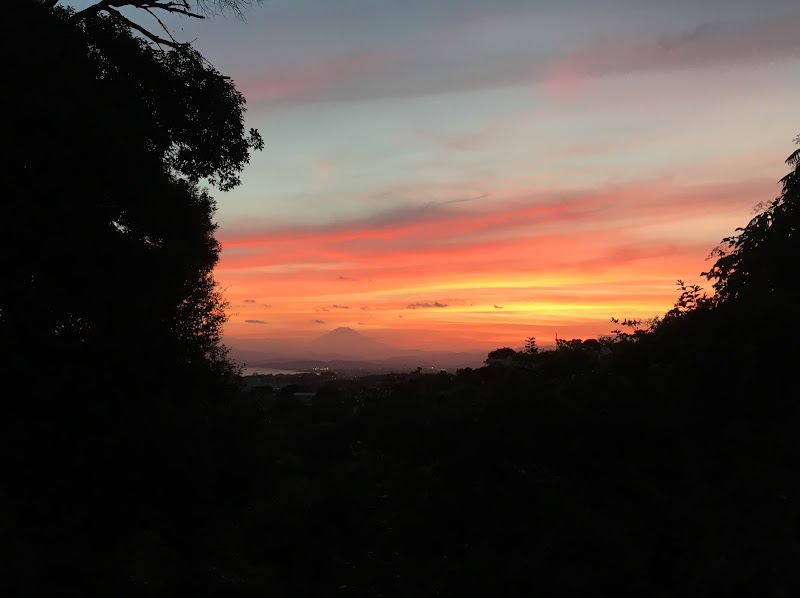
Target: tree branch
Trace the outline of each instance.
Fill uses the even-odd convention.
[[[113,16],[132,29],[136,30],[156,44],[163,45],[176,49],[186,48],[189,44],[177,42],[173,40],[168,40],[152,33],[143,27],[128,19],[115,9],[109,6],[104,9],[107,11]]]
[[[144,0],[103,0],[73,14],[71,19],[75,21],[79,21],[103,11],[111,13],[112,9],[127,6],[146,10],[151,9],[158,9],[173,13],[203,20],[206,16],[190,11],[188,2],[184,1]]]
[[[118,20],[130,28],[137,31],[154,43],[177,49],[189,46],[191,43],[183,43],[176,41],[164,23],[155,13],[156,9],[166,12],[190,17],[198,19],[204,19],[206,14],[214,14],[213,10],[215,6],[221,13],[228,9],[241,18],[243,7],[259,3],[262,0],[196,0],[192,1],[188,0],[102,0],[72,14],[69,20],[79,22],[103,12]],[[123,16],[118,8],[128,7],[142,9],[154,17],[167,34],[170,39],[166,39],[153,33],[144,27]],[[60,0],[49,0],[56,2]]]
[[[178,43],[172,35],[170,31],[157,15],[150,10],[150,8],[144,8],[144,10],[150,14],[158,22],[169,37],[174,43]]]
[[[203,15],[190,11],[188,2],[184,1],[167,1],[165,2],[157,0],[130,0],[127,4],[150,11],[149,9],[160,9],[172,13],[179,14],[199,19],[205,19]]]
[[[80,21],[103,10],[108,10],[109,6],[111,6],[113,0],[103,0],[103,1],[76,12],[69,19],[75,21]]]
[[[198,19],[205,19],[206,17],[202,15],[178,8],[161,6],[154,6],[154,8],[159,8],[168,12],[182,15],[187,16]]]

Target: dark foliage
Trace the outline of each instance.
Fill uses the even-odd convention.
[[[2,190],[6,206],[0,229],[6,242],[0,302],[3,377],[2,452],[4,461],[0,529],[6,546],[1,573],[10,595],[425,596],[794,596],[800,591],[800,507],[797,357],[797,152],[791,155],[782,194],[725,244],[707,277],[715,282],[713,297],[682,281],[675,309],[651,321],[614,320],[619,329],[608,339],[560,339],[554,351],[541,351],[530,337],[522,353],[506,347],[489,354],[486,367],[432,375],[416,373],[352,381],[328,377],[314,388],[289,385],[234,387],[218,336],[223,304],[211,276],[216,257],[212,199],[198,184],[204,177],[228,188],[261,138],[242,129],[242,100],[233,87],[187,48],[162,53],[133,37],[120,21],[100,15],[80,21],[44,2],[12,2],[18,38],[37,38],[11,64],[13,115],[6,123],[10,148]],[[310,405],[292,398],[303,389],[317,391]]]
[[[45,40],[16,55],[9,78],[14,84],[5,139],[10,148],[1,189],[7,203],[0,229],[8,248],[0,260],[5,275],[0,293],[0,332],[9,338],[28,339],[30,352],[85,351],[125,361],[132,355],[154,353],[150,348],[172,346],[187,362],[222,361],[219,333],[224,307],[211,275],[220,248],[214,238],[214,200],[197,185],[204,178],[224,189],[234,186],[251,150],[263,145],[256,131],[244,132],[242,116],[245,101],[232,85],[191,50],[158,52],[109,19],[96,18],[83,24],[70,24],[67,11],[53,11],[29,2],[15,3],[17,31]]]
[[[212,547],[197,540],[242,504],[248,455],[241,449],[257,417],[242,417],[230,379],[236,372],[219,340],[225,304],[211,274],[220,250],[214,236],[214,199],[199,185],[204,179],[224,190],[235,185],[251,150],[262,147],[258,133],[243,129],[244,98],[191,48],[163,52],[145,44],[112,19],[100,17],[80,22],[70,21],[71,12],[28,0],[13,0],[4,10],[14,26],[3,36],[8,62],[3,173],[0,191],[4,200],[0,231],[5,244],[0,260],[0,370],[3,380],[0,449],[3,455],[2,532],[10,550],[3,562],[3,581],[24,596],[41,590],[114,596],[142,559],[169,572],[171,581],[204,578],[190,562]]]

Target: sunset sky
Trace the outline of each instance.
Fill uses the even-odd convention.
[[[191,41],[221,72],[232,77],[248,101],[247,125],[260,129],[267,148],[254,156],[239,188],[227,194],[216,192],[222,257],[216,275],[231,305],[226,341],[251,345],[259,338],[312,338],[339,326],[349,326],[372,337],[398,346],[460,350],[520,346],[528,335],[541,342],[609,333],[611,317],[648,317],[665,312],[675,302],[677,278],[698,283],[708,255],[720,239],[747,222],[756,203],[774,198],[797,132],[797,99],[800,88],[800,3],[787,0],[580,0],[267,0],[245,19],[175,20],[177,38]]]

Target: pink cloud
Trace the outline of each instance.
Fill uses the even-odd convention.
[[[282,260],[286,247],[293,246],[304,258],[324,247],[334,258],[337,253],[352,255],[364,254],[365,259],[379,251],[386,253],[414,251],[414,247],[432,250],[471,244],[481,236],[505,239],[521,235],[528,239],[552,234],[575,233],[578,225],[597,229],[607,225],[618,232],[620,223],[634,219],[663,222],[667,219],[679,219],[718,209],[722,205],[737,205],[737,201],[754,203],[767,192],[777,191],[774,182],[763,180],[726,184],[683,186],[668,180],[656,180],[584,191],[540,193],[484,202],[489,208],[457,210],[454,206],[437,206],[398,211],[365,219],[322,226],[271,226],[259,231],[230,227],[222,231],[220,237],[224,250],[264,250],[264,256]],[[248,259],[246,251],[239,256]],[[531,227],[538,229],[532,236]]]
[[[611,44],[594,46],[562,57],[545,68],[541,80],[546,90],[558,97],[572,97],[583,90],[589,79],[602,76],[654,70],[677,70],[736,64],[767,62],[780,59],[800,57],[800,39],[796,34],[800,19],[795,18],[776,22],[731,26],[705,24],[672,36],[662,36],[658,39],[638,39],[634,37]]]
[[[237,78],[237,83],[250,102],[355,100],[415,96],[539,83],[558,98],[576,97],[592,78],[616,74],[709,67],[724,67],[795,58],[800,54],[800,39],[795,35],[800,19],[796,16],[779,21],[738,24],[705,24],[674,34],[644,36],[633,33],[626,39],[584,48],[564,55],[552,61],[530,60],[528,55],[517,54],[463,63],[454,69],[449,63],[440,63],[440,56],[449,56],[469,34],[469,27],[475,26],[486,35],[504,35],[503,22],[494,19],[459,22],[448,32],[438,30],[423,40],[417,37],[411,43],[400,42],[376,52],[349,54],[291,68],[271,68],[255,76]],[[480,140],[454,139],[457,147],[465,142],[467,150]]]
[[[751,205],[768,189],[763,180],[735,185],[710,185],[688,189],[661,181],[582,196],[567,210],[557,203],[528,207],[505,206],[489,212],[447,212],[430,215],[422,222],[404,222],[394,227],[388,220],[372,229],[370,222],[356,222],[324,228],[310,227],[238,237],[223,232],[223,252],[218,276],[223,280],[251,286],[255,281],[269,279],[269,293],[276,297],[311,296],[332,292],[344,297],[339,304],[347,305],[358,296],[386,289],[450,283],[463,284],[521,285],[542,277],[574,281],[582,277],[599,282],[606,276],[668,280],[698,273],[711,248],[728,230],[718,230],[704,239],[695,235],[685,239],[640,238],[647,226],[695,222],[702,218],[714,222],[724,213],[741,214],[744,221]],[[342,270],[354,279],[344,286],[338,283]],[[264,294],[256,287],[241,292]]]
[[[237,86],[250,103],[273,102],[310,99],[318,93],[360,76],[368,72],[381,62],[376,54],[365,54],[334,58],[328,61],[298,67],[291,70],[267,71],[251,77],[237,80]]]

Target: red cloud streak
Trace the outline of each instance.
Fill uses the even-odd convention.
[[[772,181],[757,181],[684,187],[669,181],[650,181],[598,190],[537,196],[522,196],[493,202],[483,209],[465,209],[462,205],[396,212],[358,221],[321,226],[293,226],[265,231],[222,229],[223,253],[217,276],[232,300],[240,302],[237,319],[229,324],[228,334],[319,333],[319,324],[312,324],[321,305],[342,305],[364,307],[326,312],[326,326],[351,325],[387,335],[392,331],[412,344],[412,330],[425,328],[433,339],[459,338],[477,343],[505,334],[511,343],[523,329],[547,335],[559,328],[565,335],[594,335],[609,329],[609,316],[652,316],[669,309],[676,296],[674,285],[676,278],[696,279],[709,252],[721,238],[748,217],[750,207],[777,191]],[[258,327],[237,323],[246,319],[267,319],[271,324]],[[242,302],[252,296],[273,305],[268,311],[256,304]],[[446,307],[408,309],[408,305],[433,305],[438,302]]]

